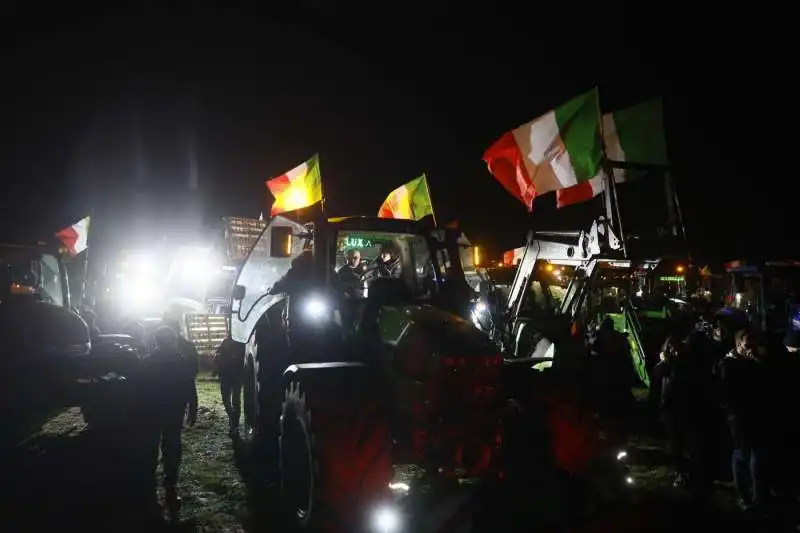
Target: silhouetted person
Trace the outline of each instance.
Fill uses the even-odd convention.
[[[191,427],[196,422],[198,402],[193,363],[179,352],[177,333],[170,328],[162,326],[155,333],[155,350],[143,359],[136,377],[137,395],[141,409],[140,413],[144,442],[148,484],[148,490],[152,490],[151,501],[156,497],[156,482],[155,477],[160,446],[163,470],[163,484],[168,513],[172,519],[177,518],[180,502],[177,493],[177,484],[182,451],[181,436],[184,418]]]
[[[720,362],[719,374],[720,382],[721,404],[725,411],[733,444],[732,467],[734,480],[740,500],[740,505],[744,508],[763,504],[767,496],[768,488],[764,462],[765,444],[765,429],[764,424],[770,413],[764,409],[764,369],[757,356],[758,346],[752,332],[742,328],[734,334],[734,347]]]
[[[592,367],[595,373],[594,377],[597,381],[596,398],[603,413],[617,420],[626,415],[633,399],[631,391],[633,372],[628,339],[614,328],[614,322],[610,317],[606,317],[598,329],[595,345],[596,356]]]
[[[659,391],[659,410],[670,440],[674,461],[676,487],[692,486],[692,488],[707,489],[711,480],[707,465],[706,444],[710,438],[707,431],[713,416],[711,369],[706,363],[704,350],[709,346],[702,341],[703,333],[691,334],[683,340],[682,328],[673,328],[661,352],[661,361],[653,370],[653,387]]]
[[[199,354],[194,344],[181,335],[181,329],[179,321],[172,318],[164,317],[161,324],[163,326],[172,329],[178,336],[178,349],[186,361],[190,364],[193,369],[195,377],[199,372]]]
[[[769,421],[771,426],[770,461],[771,480],[777,496],[783,504],[794,507],[793,512],[800,511],[796,506],[800,492],[800,458],[797,453],[800,448],[800,424],[794,413],[794,407],[799,404],[798,383],[800,379],[800,331],[795,331],[790,323],[783,341],[783,346],[771,351],[766,359],[765,366],[768,372],[768,381],[769,399],[774,409]]]
[[[242,390],[244,378],[244,346],[234,342],[228,334],[217,349],[215,357],[216,368],[219,376],[222,401],[229,420],[230,435],[234,438],[238,433],[241,415]]]

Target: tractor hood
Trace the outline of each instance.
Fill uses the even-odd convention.
[[[82,318],[70,310],[59,306],[31,299],[25,298],[17,301],[13,300],[0,304],[0,352],[52,355],[63,354],[82,355],[88,353],[90,346],[90,338],[87,325]]]
[[[488,356],[498,351],[486,334],[476,328],[469,322],[447,311],[428,305],[403,305],[395,307],[384,307],[379,320],[379,328],[383,342],[395,346],[412,337],[424,337],[428,348],[441,357],[458,356],[456,357]]]

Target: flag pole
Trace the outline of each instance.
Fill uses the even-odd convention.
[[[674,179],[669,171],[666,175],[667,182],[668,181],[671,193],[671,201],[674,206],[677,219],[677,225],[679,226],[690,261],[691,259],[691,253],[689,248],[688,239],[686,232],[685,225],[674,180]]]
[[[85,306],[86,302],[86,291],[88,272],[89,260],[90,240],[93,233],[92,228],[92,222],[94,210],[92,209],[88,217],[87,238],[87,246],[84,252],[83,269],[83,273],[81,283],[81,306]]]
[[[428,194],[428,197],[431,201],[431,213],[433,221],[434,227],[438,227],[438,226],[433,205],[431,193],[426,173],[423,173],[423,180],[425,184],[426,190]]]
[[[598,118],[602,143],[602,168],[605,173],[604,194],[606,217],[612,228],[614,219],[616,218],[623,254],[627,258],[627,247],[623,227],[613,170],[606,152],[604,126],[601,114]],[[598,115],[600,112],[599,89],[597,95],[598,102],[597,103]]]
[[[326,218],[325,214],[326,212],[325,207],[326,203],[325,192],[323,181],[321,175],[321,169],[319,153],[316,153],[314,157],[316,158],[317,166],[317,171],[320,177],[320,185],[321,199],[320,203],[321,205],[321,212],[323,219]]]

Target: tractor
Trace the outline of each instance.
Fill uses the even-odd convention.
[[[318,531],[442,531],[442,516],[429,510],[442,491],[462,499],[484,481],[502,477],[500,462],[503,445],[502,418],[506,402],[501,389],[502,358],[489,338],[468,321],[470,292],[459,260],[458,231],[428,227],[419,222],[361,217],[325,218],[304,225],[281,215],[272,218],[252,249],[233,286],[230,321],[232,338],[245,357],[245,426],[256,461],[265,465],[265,477],[279,481],[281,498],[295,526]],[[379,273],[378,265],[389,254],[394,267]],[[351,274],[345,286],[344,270]]]
[[[13,445],[60,409],[80,405],[88,424],[101,428],[118,418],[118,413],[107,413],[108,397],[124,383],[125,378],[136,366],[140,355],[133,347],[130,337],[123,335],[101,335],[91,338],[86,323],[77,310],[72,308],[66,268],[56,247],[39,243],[22,245],[0,244],[0,395],[2,444]]]

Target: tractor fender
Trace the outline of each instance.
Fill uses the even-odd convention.
[[[285,380],[297,379],[304,378],[312,372],[324,370],[335,371],[342,373],[347,371],[342,369],[361,368],[366,368],[365,364],[358,362],[327,362],[323,363],[314,363],[292,364],[284,371],[283,375]]]

